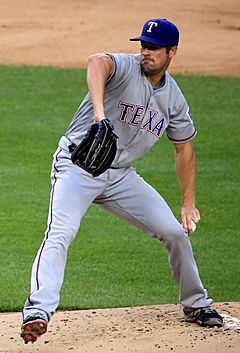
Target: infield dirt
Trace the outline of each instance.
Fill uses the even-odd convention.
[[[139,35],[143,24],[147,19],[157,17],[167,18],[176,23],[180,30],[181,36],[178,54],[171,65],[170,72],[219,75],[240,77],[240,9],[239,0],[201,0],[197,1],[187,0],[158,1],[124,0],[91,0],[87,1],[75,0],[0,0],[0,64],[19,64],[70,67],[86,67],[87,57],[92,53],[109,51],[134,53],[139,51],[139,44],[127,41],[131,37]],[[157,352],[228,353],[240,353],[240,314],[240,307],[239,303],[218,303],[214,305],[226,318],[226,323],[224,328],[206,329],[194,324],[186,324],[182,319],[182,311],[180,305],[167,305],[131,308],[87,310],[57,312],[49,325],[48,332],[33,345],[25,345],[19,337],[21,313],[0,313],[0,353],[42,352],[77,353],[153,353]]]
[[[19,328],[21,321],[21,313],[0,314],[1,324],[1,344],[0,353],[33,353],[37,352],[46,353],[65,353],[69,352],[78,353],[166,353],[170,352],[181,353],[239,353],[240,335],[240,320],[231,321],[230,317],[240,318],[239,303],[218,303],[214,305],[222,315],[226,315],[225,328],[203,328],[196,324],[190,324],[183,321],[181,306],[172,304],[156,306],[110,309],[105,309],[57,312],[53,317],[46,334],[41,337],[36,343],[26,345],[19,339]]]

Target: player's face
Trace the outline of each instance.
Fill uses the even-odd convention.
[[[147,76],[151,76],[160,74],[164,74],[168,67],[172,58],[176,53],[177,47],[175,47],[171,48],[170,52],[168,54],[165,47],[162,47],[158,46],[145,42],[141,41],[141,66],[143,71],[146,75]]]

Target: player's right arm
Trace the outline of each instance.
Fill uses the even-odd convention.
[[[105,118],[104,105],[104,98],[105,88],[107,81],[112,74],[114,69],[114,63],[112,59],[109,55],[103,54],[95,54],[88,57],[87,77],[87,81],[88,87],[93,105],[94,113],[94,119],[96,122],[101,120]]]

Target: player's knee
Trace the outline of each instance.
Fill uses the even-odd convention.
[[[185,241],[188,236],[188,235],[180,224],[176,224],[165,227],[164,231],[161,233],[159,238],[165,242],[169,242],[172,243]]]
[[[56,245],[64,247],[68,247],[70,244],[75,238],[80,226],[80,224],[70,224],[60,227],[56,227],[53,229],[51,229],[48,235],[48,239],[53,241]]]
[[[187,238],[188,241],[188,235],[184,229],[180,226],[181,227],[176,230],[175,231],[171,239],[173,243],[174,242],[185,242]]]
[[[78,226],[69,226],[67,230],[67,231],[64,232],[62,236],[63,242],[66,242],[68,247],[75,238],[79,228]]]

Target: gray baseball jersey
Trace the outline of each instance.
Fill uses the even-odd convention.
[[[158,89],[154,89],[148,81],[141,69],[140,62],[140,55],[116,54],[107,54],[111,56],[115,64],[115,69],[107,84],[104,104],[106,117],[110,119],[113,123],[116,133],[119,137],[119,141],[117,154],[111,167],[122,167],[130,165],[131,162],[145,154],[151,147],[155,143],[161,138],[165,130],[169,139],[175,143],[183,143],[193,138],[196,134],[189,108],[187,103],[175,80],[166,72],[164,82]],[[93,109],[90,94],[88,93],[76,113],[67,131],[66,137],[75,144],[79,143],[86,133],[87,130],[93,121]]]

